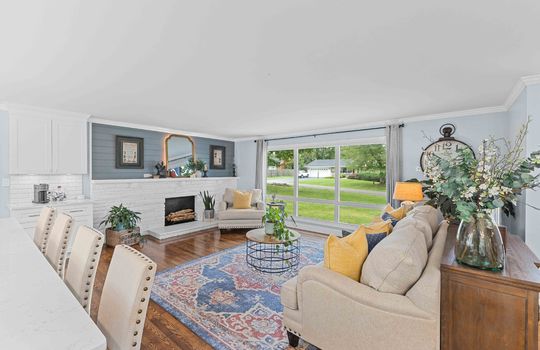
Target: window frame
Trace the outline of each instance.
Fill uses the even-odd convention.
[[[374,137],[336,141],[313,142],[289,144],[268,145],[268,152],[289,150],[293,150],[293,196],[278,195],[276,198],[281,200],[293,202],[293,217],[297,221],[309,224],[326,225],[330,225],[340,227],[350,227],[354,225],[340,222],[340,211],[341,207],[348,207],[374,209],[382,209],[385,205],[376,205],[353,202],[341,201],[341,185],[340,181],[341,169],[341,147],[350,146],[357,146],[375,144],[379,144],[386,145],[386,140],[384,136]],[[318,148],[323,148],[325,147],[334,147],[335,151],[334,191],[334,199],[330,200],[310,198],[302,198],[298,196],[299,192],[299,150],[303,149]],[[322,204],[332,204],[334,207],[334,218],[333,222],[306,217],[299,216],[298,213],[299,202]],[[268,181],[264,183],[266,195],[268,195],[267,188]],[[265,173],[269,169],[264,169]]]

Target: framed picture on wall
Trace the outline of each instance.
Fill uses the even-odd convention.
[[[211,145],[210,148],[210,169],[225,169],[226,155],[226,148],[225,146],[221,146]]]
[[[120,136],[116,135],[116,168],[125,169],[144,169],[144,139],[135,137]]]

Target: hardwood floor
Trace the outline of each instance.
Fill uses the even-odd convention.
[[[208,255],[244,243],[246,230],[237,230],[221,233],[216,229],[202,232],[186,237],[167,240],[162,242],[149,238],[143,246],[133,246],[157,263],[157,270],[160,271],[200,257]],[[142,340],[141,349],[168,349],[197,350],[212,349],[207,343],[156,303],[151,300],[149,304],[145,326]],[[98,268],[94,289],[91,311],[91,316],[95,321],[103,285],[114,248],[104,247]],[[306,233],[312,236],[324,239],[324,236]]]

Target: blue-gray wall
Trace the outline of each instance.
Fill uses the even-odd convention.
[[[516,136],[519,132],[522,126],[527,120],[527,94],[525,89],[518,97],[508,112],[508,116],[507,127],[508,127],[507,136],[509,140],[514,140]],[[525,240],[526,222],[527,209],[526,204],[527,199],[526,192],[519,197],[515,212],[516,212],[515,217],[507,217],[502,214],[502,224],[508,227],[509,232],[516,234]],[[524,155],[528,152],[524,149]]]
[[[526,152],[529,154],[540,149],[540,84],[526,86],[525,90],[526,96],[526,115],[531,118],[531,123],[528,130]],[[540,211],[536,209],[540,207],[540,190],[527,190],[526,197],[527,202],[525,223],[526,241],[527,245],[531,248],[536,255],[540,257],[540,236],[538,232],[540,225]],[[537,170],[536,174],[540,173]]]
[[[402,180],[407,180],[413,178],[422,179],[422,173],[418,171],[422,149],[431,143],[429,139],[436,140],[441,137],[439,129],[444,123],[451,123],[455,125],[456,131],[453,136],[457,139],[466,143],[472,147],[476,153],[483,140],[491,136],[498,137],[507,137],[507,113],[505,112],[469,116],[421,121],[415,122],[405,122],[405,126],[402,130],[403,149],[402,152]]]
[[[143,178],[143,174],[156,172],[154,167],[156,163],[162,160],[163,154],[163,140],[167,134],[159,132],[139,129],[121,127],[94,123],[92,126],[92,178],[97,180],[106,179],[118,179]],[[116,141],[116,135],[122,136],[139,137],[144,139],[144,169],[118,169],[115,167]],[[226,146],[226,168],[223,170],[209,169],[208,176],[215,177],[223,177],[232,176],[232,165],[234,162],[234,142],[207,138],[193,137],[195,144],[196,159],[200,159],[209,165],[210,151],[210,145]]]
[[[2,186],[2,180],[9,181],[9,121],[8,112],[0,110],[0,217],[9,217],[9,187]]]

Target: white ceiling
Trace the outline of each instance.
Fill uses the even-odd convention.
[[[501,105],[520,76],[540,73],[540,2],[536,0],[403,1],[229,0],[63,0],[1,0],[0,5],[0,101],[87,113],[101,118],[232,137],[275,134],[343,126],[434,113]]]

